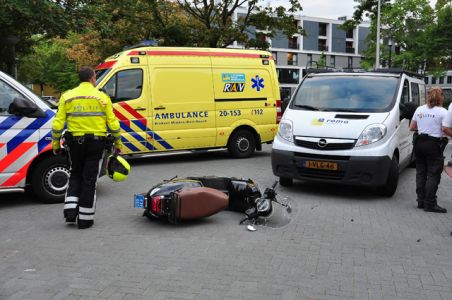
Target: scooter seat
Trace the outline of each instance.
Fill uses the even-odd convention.
[[[227,208],[229,202],[228,197],[225,193],[218,190],[206,187],[198,187],[194,188],[181,189],[178,193],[179,202],[176,208],[176,215],[179,220],[192,220],[210,216],[218,212]]]

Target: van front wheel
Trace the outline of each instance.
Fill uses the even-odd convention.
[[[250,131],[241,129],[235,132],[231,136],[228,145],[228,149],[230,153],[233,157],[239,158],[243,158],[250,157],[254,153],[256,144],[253,134]]]
[[[379,195],[387,197],[392,197],[395,192],[398,186],[399,172],[398,158],[394,155],[393,159],[392,159],[390,168],[386,183],[382,186],[376,188],[376,193]]]

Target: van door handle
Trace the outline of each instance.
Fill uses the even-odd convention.
[[[134,109],[136,110],[134,111],[143,111],[147,109],[143,107],[138,107]]]
[[[154,110],[162,110],[167,108],[161,105],[159,106],[154,108]]]

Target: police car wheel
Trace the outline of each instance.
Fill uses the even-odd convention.
[[[293,185],[293,180],[292,178],[284,177],[279,177],[279,183],[281,186],[288,187]]]
[[[393,195],[397,189],[399,176],[399,168],[397,155],[396,157],[395,154],[392,160],[386,183],[382,186],[376,188],[376,192],[377,194],[382,196],[389,197],[393,196]]]
[[[59,203],[63,202],[69,179],[69,170],[68,170],[66,157],[62,156],[52,156],[39,162],[34,169],[31,180],[31,187],[36,196],[44,203]]]
[[[254,153],[255,149],[255,140],[253,135],[250,131],[246,130],[238,130],[233,133],[230,138],[228,145],[228,149],[230,153],[233,157],[239,158],[243,158],[250,157]]]

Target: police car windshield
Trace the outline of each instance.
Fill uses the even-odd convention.
[[[327,76],[309,77],[304,80],[294,97],[291,108],[296,109],[305,109],[302,107],[311,107],[321,111],[367,112],[380,112],[389,111],[393,104],[393,101],[397,86],[398,78],[394,77],[370,76],[333,76]]]
[[[96,86],[101,82],[104,77],[112,70],[110,69],[100,69],[95,71],[96,75]]]

